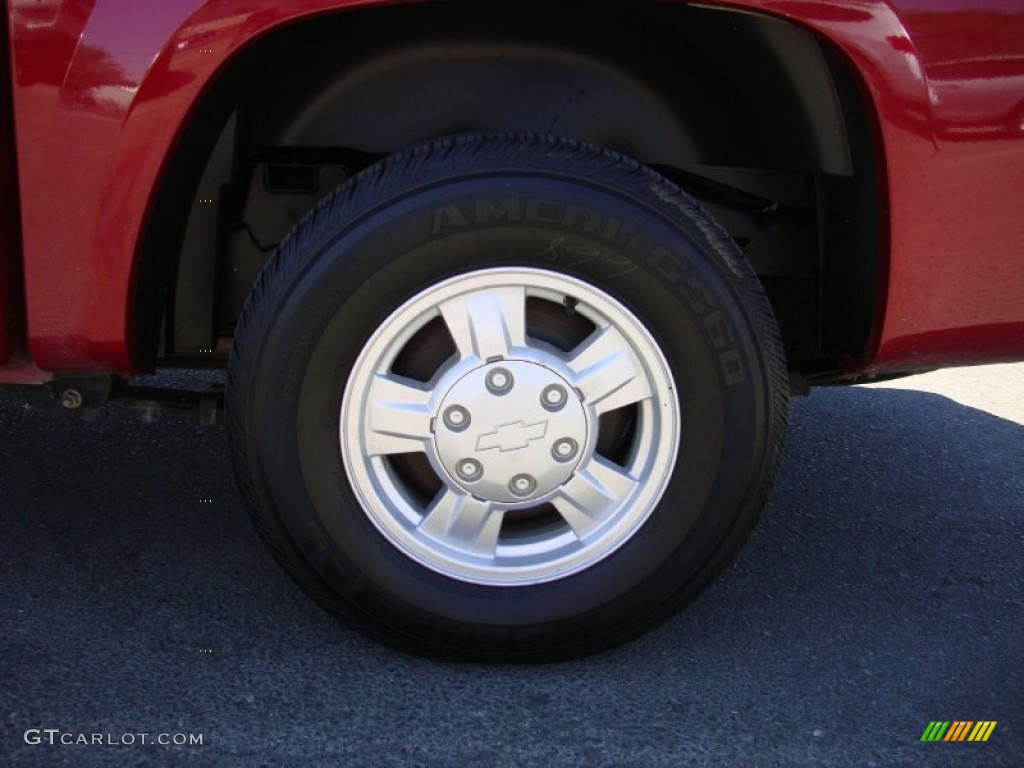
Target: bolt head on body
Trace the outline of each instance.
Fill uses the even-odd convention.
[[[74,389],[68,389],[63,392],[61,399],[61,403],[64,408],[71,409],[76,409],[82,406],[84,400],[83,397],[79,391]]]

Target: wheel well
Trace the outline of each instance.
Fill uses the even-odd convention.
[[[780,319],[791,365],[810,373],[831,371],[839,358],[862,356],[873,316],[879,252],[877,183],[870,123],[854,78],[840,57],[806,30],[770,17],[650,2],[603,4],[475,3],[459,0],[340,13],[288,26],[254,42],[227,67],[196,108],[171,161],[147,232],[139,275],[149,304],[165,311],[139,314],[141,341],[160,328],[160,354],[166,364],[192,359],[229,337],[252,283],[276,244],[302,214],[349,175],[380,156],[447,135],[475,131],[526,131],[561,134],[616,149],[658,168],[698,196],[730,231],[755,265]]]

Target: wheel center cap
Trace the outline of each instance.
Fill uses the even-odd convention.
[[[546,366],[526,361],[497,361],[473,370],[456,381],[445,394],[435,420],[434,445],[440,462],[454,483],[478,498],[505,503],[529,502],[544,496],[569,480],[579,463],[587,444],[588,426],[586,412],[576,392],[564,378]]]

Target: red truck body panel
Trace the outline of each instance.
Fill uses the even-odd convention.
[[[141,365],[132,339],[135,265],[145,223],[167,159],[195,101],[220,68],[247,43],[276,26],[310,14],[361,5],[360,1],[278,3],[273,0],[195,0],[150,4],[126,0],[53,0],[41,3],[10,0],[14,65],[14,102],[20,178],[28,347],[33,361],[43,370],[136,372]]]
[[[22,294],[19,269],[20,261],[17,235],[18,227],[18,199],[17,178],[15,170],[11,93],[10,62],[7,36],[0,31],[0,366],[8,364],[15,354],[22,335]]]
[[[749,0],[744,6],[782,15],[817,30],[844,51],[856,67],[868,89],[881,132],[887,187],[888,271],[872,358],[866,361],[868,371],[898,371],[1024,358],[1024,215],[1024,70],[1024,3],[1016,0],[960,0],[938,4],[931,0],[800,2],[788,0]]]
[[[132,335],[135,266],[147,220],[166,163],[195,102],[223,66],[248,43],[283,24],[306,16],[383,3],[377,0],[180,0],[150,4],[129,0],[9,0],[28,350],[35,367],[50,371],[138,371],[142,363]],[[1024,3],[1013,0],[950,0],[937,12],[927,0],[722,0],[711,4],[783,17],[815,31],[845,54],[858,73],[874,110],[884,171],[887,252],[870,358],[855,364],[856,369],[877,373],[1024,358]],[[0,370],[0,382],[27,376],[10,368]],[[4,335],[0,332],[0,365],[4,359]]]

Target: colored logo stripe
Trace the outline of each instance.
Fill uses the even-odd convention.
[[[979,721],[968,738],[969,741],[987,741],[994,729],[998,721]]]
[[[970,741],[979,742],[988,740],[997,725],[997,721],[931,721],[926,728],[920,740],[929,742],[942,741],[957,742]]]
[[[973,721],[954,721],[946,735],[943,741],[963,741],[969,731],[970,727],[973,726]]]

